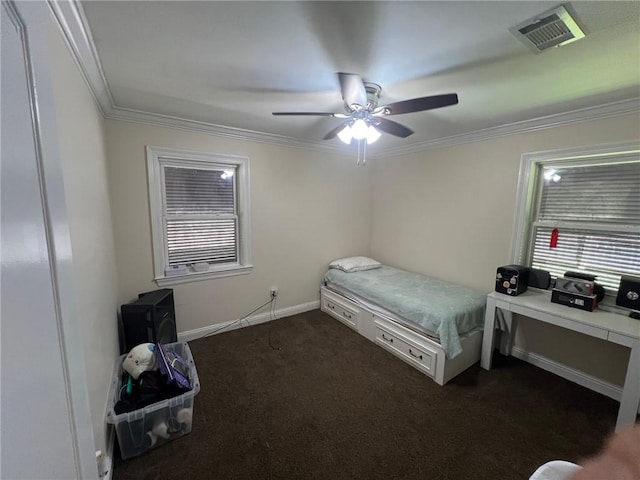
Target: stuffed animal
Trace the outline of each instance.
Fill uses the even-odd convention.
[[[138,345],[132,349],[124,360],[122,367],[134,380],[137,380],[141,373],[146,371],[155,370],[157,367],[156,362],[155,345],[152,343],[144,343]]]

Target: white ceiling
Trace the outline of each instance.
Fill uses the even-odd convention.
[[[386,135],[373,147],[385,150],[432,142],[439,139],[640,97],[640,1],[572,1],[568,7],[586,33],[585,39],[535,55],[509,33],[508,29],[561,4],[557,2],[523,1],[420,2],[210,1],[88,1],[81,3],[115,107],[318,143],[341,120],[321,117],[273,117],[272,111],[317,111],[344,112],[336,72],[352,72],[383,87],[380,104],[441,93],[458,93],[460,104],[440,109],[391,117],[416,132],[405,140]],[[339,139],[329,140],[339,147]]]

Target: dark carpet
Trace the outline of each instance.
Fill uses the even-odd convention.
[[[194,401],[193,432],[145,454],[125,461],[116,459],[113,474],[115,480],[176,479],[449,479],[508,480],[527,479],[539,465],[555,458],[578,462],[599,450],[605,437],[613,431],[619,403],[516,359],[496,355],[493,369],[488,372],[475,365],[442,388],[424,375],[335,320],[317,310],[270,322],[189,342],[202,387]]]

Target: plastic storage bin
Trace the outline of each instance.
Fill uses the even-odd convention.
[[[127,459],[141,454],[191,432],[193,417],[194,396],[201,390],[194,361],[189,347],[186,343],[176,342],[162,345],[168,350],[175,353],[184,359],[190,366],[189,378],[192,390],[175,397],[152,404],[137,410],[116,415],[114,411],[114,407],[118,400],[122,385],[121,366],[127,354],[121,356],[116,360],[109,395],[109,404],[106,420],[109,424],[114,424],[122,458]]]

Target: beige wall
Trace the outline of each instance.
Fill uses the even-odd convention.
[[[525,153],[627,141],[640,138],[640,119],[636,114],[516,135],[370,162],[372,170],[373,200],[371,247],[372,256],[385,263],[431,275],[487,292],[493,290],[496,268],[511,262],[511,242],[515,211],[514,206],[521,155]],[[617,384],[622,384],[628,353],[627,349],[602,342],[593,342],[581,335],[554,328],[544,330],[536,322],[524,321],[517,342],[518,346]]]
[[[68,50],[57,27],[52,22],[49,34],[49,53],[64,181],[75,277],[76,317],[80,326],[86,360],[87,383],[93,427],[95,448],[105,450],[105,410],[114,361],[118,353],[117,342],[116,285],[115,257],[106,170],[106,158],[104,134],[104,122],[91,94]]]
[[[140,292],[158,288],[153,281],[152,253],[145,148],[145,144],[206,152],[248,156],[250,160],[250,181],[253,271],[249,274],[179,285],[174,286],[178,332],[183,332],[240,318],[269,299],[269,289],[273,284],[279,288],[278,309],[299,305],[318,300],[320,278],[329,261],[337,257],[369,252],[370,208],[368,182],[369,169],[356,166],[354,158],[225,138],[174,129],[120,121],[107,121],[109,172],[119,283],[118,299],[120,303],[131,301]]]

